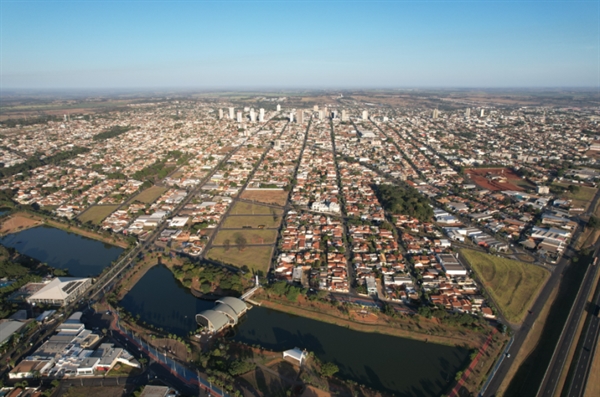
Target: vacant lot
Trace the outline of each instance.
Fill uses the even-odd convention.
[[[8,234],[17,232],[28,228],[37,226],[42,224],[42,220],[34,219],[18,214],[16,214],[3,221],[0,227],[0,235]]]
[[[480,252],[466,249],[461,251],[492,297],[507,320],[513,323],[518,323],[522,321],[528,308],[530,307],[549,274],[547,270],[541,267]]]
[[[241,267],[245,265],[253,271],[261,271],[265,273],[268,271],[271,261],[273,247],[267,246],[246,247],[242,252],[233,246],[227,250],[223,247],[214,247],[210,249],[207,255],[209,259],[232,265],[237,267]]]
[[[578,186],[579,188],[577,192],[572,193],[568,191],[561,195],[562,198],[568,200],[572,200],[572,206],[577,207],[587,208],[593,199],[596,193],[597,189],[589,187],[583,186]],[[564,188],[568,188],[570,184],[555,184]]]
[[[127,394],[124,390],[123,386],[99,386],[89,387],[73,386],[68,388],[66,392],[59,395],[62,397],[120,397]]]
[[[281,215],[283,212],[282,210],[271,208],[267,206],[259,205],[243,202],[238,201],[232,208],[230,213],[238,215],[251,215],[260,214],[269,215],[273,213],[274,210],[277,215]]]
[[[133,201],[138,201],[146,204],[150,204],[160,197],[163,193],[167,191],[167,187],[153,186],[148,188],[141,192],[133,198]]]
[[[288,196],[288,192],[283,190],[245,190],[240,197],[244,199],[256,201],[264,203],[277,205],[282,206],[286,204]]]
[[[281,216],[276,214],[277,215],[255,216],[230,216],[226,218],[222,227],[225,228],[239,228],[248,227],[257,228],[261,226],[268,228],[278,227],[281,222]]]
[[[100,224],[104,219],[118,208],[118,205],[94,205],[77,217],[83,224],[89,221],[96,225]]]
[[[217,233],[213,242],[214,245],[221,245],[226,244],[225,240],[229,240],[231,247],[236,247],[236,240],[241,236],[246,239],[246,245],[263,244],[267,244],[274,243],[277,236],[277,230],[245,229],[247,230],[222,230]]]

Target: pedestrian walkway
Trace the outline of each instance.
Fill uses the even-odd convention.
[[[449,397],[459,397],[459,391],[466,380],[472,371],[473,371],[482,355],[483,355],[489,346],[491,342],[493,337],[498,330],[494,329],[487,339],[483,346],[479,350],[477,355],[472,361],[468,368],[464,372],[461,378],[456,385],[449,394]]]

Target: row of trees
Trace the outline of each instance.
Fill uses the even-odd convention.
[[[98,134],[94,135],[93,140],[96,141],[106,140],[107,139],[118,136],[132,129],[134,127],[128,126],[118,126],[118,125],[113,127]]]
[[[24,173],[44,165],[56,165],[64,161],[75,157],[80,154],[88,152],[89,148],[76,147],[68,151],[63,151],[41,160],[42,155],[38,153],[27,160],[25,162],[8,167],[0,169],[0,177],[5,177],[14,175],[20,173]]]

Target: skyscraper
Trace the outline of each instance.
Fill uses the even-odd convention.
[[[348,116],[346,110],[342,110],[341,113],[341,119],[343,122],[348,121]]]
[[[238,123],[242,123],[242,113],[243,112],[239,111],[237,113],[237,121]]]
[[[432,114],[432,118],[435,119],[439,118],[438,117],[439,112],[438,109],[434,109]]]
[[[313,110],[314,112],[318,112],[319,111],[319,107],[318,105],[314,105]]]
[[[218,116],[219,120],[223,119],[223,109],[219,109],[218,114]]]
[[[230,107],[229,110],[229,119],[232,120],[235,118],[234,111],[235,109],[232,107]]]
[[[299,109],[296,112],[296,122],[299,123],[303,123],[304,121],[304,119],[303,110]]]
[[[480,113],[480,117],[484,117],[485,115],[485,109],[481,109]]]
[[[260,108],[259,113],[259,122],[264,122],[265,110],[262,108]]]
[[[364,121],[368,120],[368,111],[364,110],[362,113],[362,120]]]
[[[468,107],[465,111],[465,117],[468,117],[466,118],[470,117],[471,109],[469,108]]]
[[[256,122],[256,114],[253,108],[251,109],[250,110],[250,118],[251,122]]]
[[[290,122],[293,122],[294,120],[294,113],[292,112],[290,112],[289,119]]]
[[[277,104],[277,108],[276,109],[278,112],[281,111],[281,105],[279,104]]]
[[[324,110],[319,110],[318,112],[318,116],[319,120],[323,120],[325,116],[325,114]]]

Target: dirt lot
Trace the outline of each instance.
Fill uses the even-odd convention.
[[[223,247],[214,247],[210,249],[207,255],[209,259],[211,259],[239,267],[246,265],[251,269],[257,271],[259,270],[265,273],[267,272],[271,263],[271,259],[273,248],[272,246],[258,246],[248,247],[241,251],[235,248],[232,243],[232,247],[228,250]]]
[[[132,202],[137,201],[142,202],[140,203],[150,204],[159,198],[162,194],[168,190],[167,188],[158,186],[153,186],[148,188],[141,192],[137,195],[131,200]]]
[[[509,190],[520,191],[526,190],[524,188],[518,185],[523,185],[524,180],[511,170],[506,168],[477,168],[473,169],[468,169],[466,172],[476,184],[485,189],[493,191]],[[497,180],[493,180],[491,179],[496,176],[503,177],[507,180],[503,182]]]
[[[22,230],[37,226],[42,224],[43,222],[40,220],[33,219],[19,214],[16,214],[6,219],[1,225],[0,228],[0,233],[1,235],[14,233]]]
[[[119,397],[130,394],[123,391],[123,386],[102,386],[88,387],[74,386],[69,388],[63,393],[57,394],[57,396],[62,397]]]
[[[288,196],[288,192],[283,190],[245,190],[240,197],[244,199],[256,201],[258,202],[283,206],[286,204]]]
[[[282,210],[270,208],[270,207],[262,205],[258,205],[245,202],[238,201],[234,205],[231,210],[230,214],[241,215],[252,215],[259,214],[268,215],[272,214],[274,210],[277,215],[281,216],[283,212]]]

